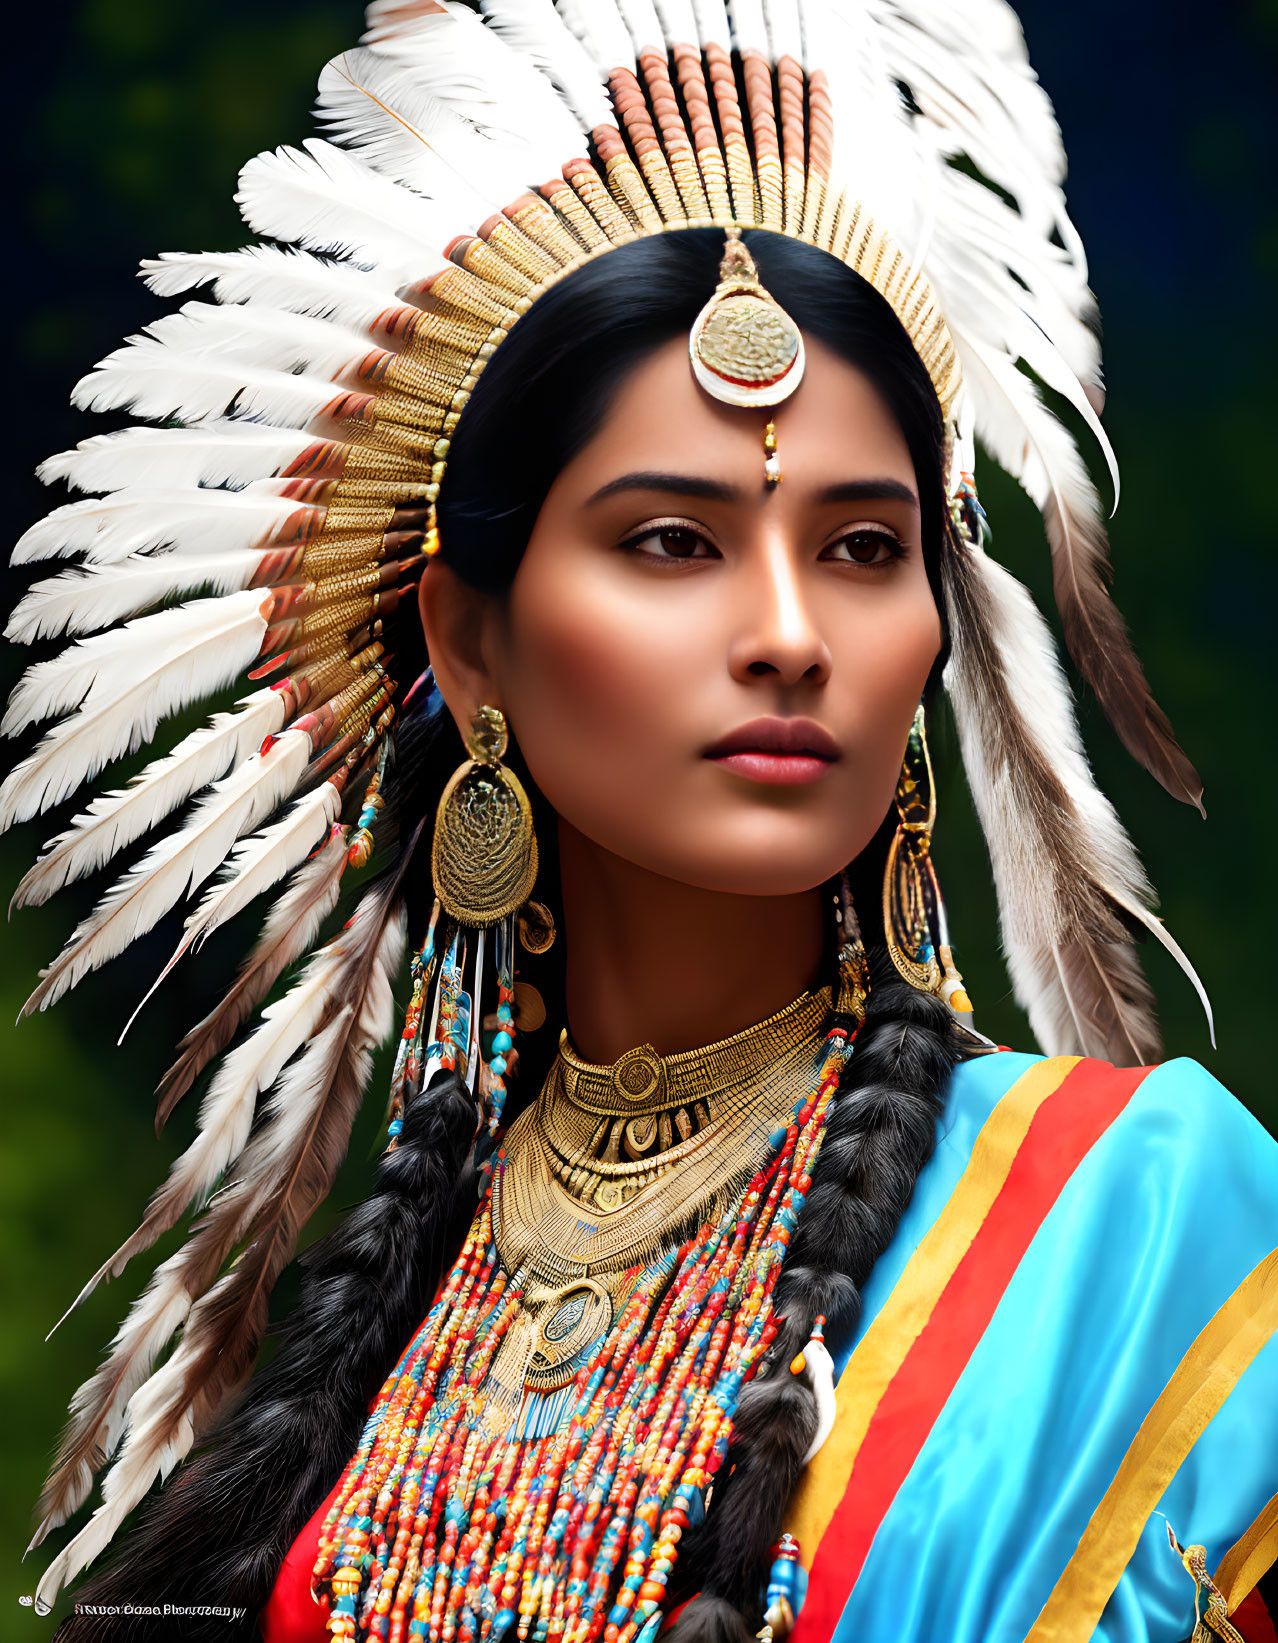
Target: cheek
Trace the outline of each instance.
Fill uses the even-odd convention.
[[[925,579],[877,605],[853,605],[835,627],[832,643],[831,718],[837,720],[847,752],[830,795],[846,826],[849,859],[867,844],[890,809],[908,732],[943,641],[941,623]]]
[[[642,592],[607,575],[594,576],[588,563],[566,590],[563,578],[542,579],[530,552],[512,590],[499,678],[520,746],[535,781],[556,810],[586,832],[592,821],[660,785],[667,788],[681,753],[686,757],[691,703],[697,699],[697,652],[668,599],[658,613]]]

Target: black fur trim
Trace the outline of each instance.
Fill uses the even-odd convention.
[[[662,1633],[662,1643],[753,1643],[753,1635],[739,1611],[732,1604],[703,1591],[689,1601],[671,1626]]]

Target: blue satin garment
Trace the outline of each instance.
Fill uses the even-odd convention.
[[[882,1637],[897,1643],[1021,1643],[1029,1634],[1148,1413],[1203,1327],[1278,1242],[1278,1144],[1200,1065],[1180,1059],[1148,1072],[1121,1112],[1086,1151],[1034,1233],[979,1340],[880,1523],[834,1634],[835,1643]],[[1195,1583],[1167,1543],[1168,1521],[1183,1545],[1204,1544],[1210,1573],[1278,1491],[1278,1340],[1269,1338],[1191,1447],[1145,1526],[1090,1638],[1108,1643],[1183,1643],[1195,1628]],[[869,1279],[856,1337],[835,1347],[836,1381],[966,1170],[978,1134],[1009,1088],[1042,1058],[1002,1052],[965,1063],[954,1075],[935,1150],[894,1239]]]

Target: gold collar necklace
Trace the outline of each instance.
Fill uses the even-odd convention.
[[[631,1050],[608,1067],[586,1063],[572,1051],[565,1034],[538,1101],[512,1125],[503,1149],[506,1164],[494,1194],[494,1223],[498,1247],[508,1271],[526,1264],[547,1282],[651,1260],[676,1226],[712,1215],[718,1200],[740,1187],[766,1157],[770,1138],[790,1121],[795,1100],[806,1089],[831,1005],[830,988],[809,991],[764,1022],[700,1049],[662,1057],[648,1044]]]
[[[521,1433],[530,1417],[540,1430],[556,1411],[534,1415],[527,1398],[566,1387],[638,1287],[658,1290],[669,1274],[662,1265],[696,1226],[715,1221],[738,1202],[748,1183],[778,1144],[813,1085],[833,1004],[830,987],[807,991],[783,1010],[740,1033],[697,1050],[661,1057],[650,1044],[633,1049],[609,1066],[589,1064],[574,1053],[565,1034],[537,1102],[513,1122],[502,1147],[492,1189],[492,1232],[501,1264],[520,1296],[520,1315],[493,1362],[489,1386],[495,1409],[523,1408],[516,1425]]]

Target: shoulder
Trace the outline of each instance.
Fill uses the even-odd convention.
[[[1193,1629],[1192,1583],[1167,1547],[1164,1516],[1185,1545],[1201,1544],[1233,1608],[1278,1547],[1274,1457],[1278,1450],[1278,1143],[1205,1068],[1186,1060],[1130,1070],[1086,1059],[998,1053],[965,1062],[952,1076],[936,1147],[889,1253],[866,1287],[867,1315],[848,1370],[858,1386],[899,1337],[902,1360],[883,1384],[908,1388],[944,1383],[927,1438],[903,1496],[919,1523],[942,1511],[948,1457],[961,1455],[970,1499],[1013,1498],[1038,1518],[1030,1557],[1017,1513],[997,1533],[998,1592],[1029,1623],[1049,1597],[1075,1605],[1084,1586],[1096,1601],[1089,1637],[1180,1638]],[[943,1562],[969,1532],[958,1519],[936,1533]],[[990,1545],[988,1519],[978,1512],[983,1548]]]
[[[1154,1067],[1120,1068],[1087,1058],[1038,1056],[1001,1051],[965,1061],[951,1075],[937,1148],[968,1154],[1012,1139],[1036,1149],[1066,1147],[1076,1167],[1093,1158],[1097,1187],[1114,1172],[1130,1187],[1135,1176],[1161,1185],[1165,1198],[1182,1200],[1183,1188],[1193,1182],[1212,1197],[1217,1211],[1224,1193],[1264,1207],[1270,1217],[1278,1203],[1278,1144],[1248,1109],[1199,1063],[1182,1057]]]

